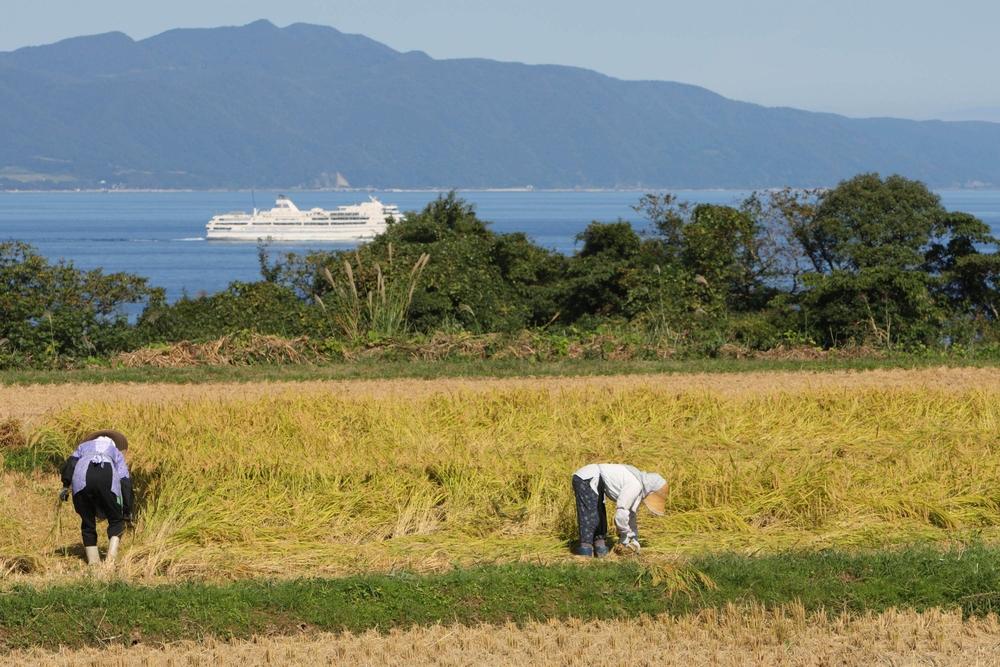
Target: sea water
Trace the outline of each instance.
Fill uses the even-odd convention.
[[[212,215],[229,211],[272,207],[277,192],[116,192],[47,193],[25,192],[0,192],[0,240],[19,240],[29,243],[50,260],[68,260],[81,269],[103,268],[106,272],[128,272],[148,277],[152,285],[165,288],[169,300],[224,290],[232,281],[254,281],[260,278],[257,245],[251,242],[205,241],[205,225]],[[475,206],[479,218],[489,221],[495,232],[523,232],[542,246],[570,254],[579,246],[576,237],[592,221],[611,222],[622,218],[644,232],[649,224],[633,209],[643,193],[634,191],[462,191],[458,195]],[[989,224],[994,234],[1000,236],[1000,191],[957,190],[939,192],[947,209],[970,212]],[[299,192],[288,193],[299,208],[332,208],[365,200],[366,192]],[[404,211],[419,210],[439,195],[436,191],[371,192],[386,204],[396,204]],[[694,203],[739,204],[750,192],[726,190],[674,191],[680,198]],[[272,256],[311,250],[330,250],[349,246],[325,242],[272,243],[268,248]]]

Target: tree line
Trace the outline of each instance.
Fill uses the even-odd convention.
[[[634,207],[650,223],[650,232],[640,235],[628,221],[593,222],[578,236],[578,249],[568,256],[540,247],[522,233],[497,234],[454,192],[442,196],[355,250],[272,256],[267,246],[260,247],[261,281],[231,284],[223,293],[166,303],[163,292],[139,276],[80,271],[67,262],[50,263],[27,245],[15,241],[0,243],[0,365],[36,365],[95,357],[154,343],[209,339],[242,330],[286,336],[333,337],[356,343],[436,332],[514,332],[528,328],[567,332],[621,327],[665,340],[687,355],[713,355],[726,343],[757,350],[802,343],[824,347],[867,346],[886,349],[969,347],[992,344],[997,339],[999,244],[984,222],[967,213],[946,211],[937,195],[916,180],[870,173],[856,176],[831,189],[758,191],[736,206],[685,203],[669,193],[645,194]],[[142,311],[133,323],[122,312],[127,304]]]

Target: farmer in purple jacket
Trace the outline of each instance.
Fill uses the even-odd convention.
[[[131,479],[124,453],[128,448],[127,437],[116,431],[104,430],[87,435],[62,467],[63,489],[59,497],[66,501],[71,489],[74,508],[81,518],[81,533],[88,563],[93,566],[101,562],[97,543],[96,522],[98,518],[107,518],[109,543],[107,558],[109,562],[114,561],[126,520],[130,520],[134,506]]]

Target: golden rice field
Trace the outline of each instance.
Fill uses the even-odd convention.
[[[324,395],[399,398],[457,392],[479,392],[500,389],[534,388],[555,391],[572,388],[597,390],[647,387],[679,392],[703,391],[728,395],[804,391],[814,389],[904,389],[927,388],[955,391],[975,389],[1000,389],[1000,371],[994,368],[939,368],[812,372],[806,371],[674,374],[614,376],[524,378],[467,378],[319,381],[160,383],[131,383],[12,385],[0,386],[0,419],[16,418],[31,424],[38,423],[54,411],[97,398],[109,402],[121,401],[168,405],[177,401],[206,399],[227,401],[285,394],[304,396]]]
[[[878,614],[846,615],[808,614],[800,606],[792,605],[774,610],[732,607],[675,618],[669,616],[613,621],[572,621],[466,627],[438,625],[379,633],[375,631],[355,635],[322,633],[240,641],[179,642],[168,646],[111,646],[78,650],[16,652],[4,657],[8,665],[94,666],[133,665],[155,666],[280,665],[350,665],[425,664],[462,666],[473,664],[510,665],[593,665],[597,664],[755,666],[904,665],[995,665],[1000,628],[995,616],[963,620],[959,612],[924,611],[891,611]]]
[[[990,541],[1000,532],[1000,374],[990,369],[624,378],[409,381],[240,386],[213,393],[213,386],[175,387],[165,396],[149,385],[76,387],[71,401],[62,387],[4,388],[0,393],[30,395],[32,437],[65,446],[95,427],[125,430],[133,443],[130,460],[143,512],[124,544],[118,575],[131,579],[320,575],[403,568],[429,571],[478,562],[566,560],[575,525],[569,476],[579,465],[594,461],[625,461],[663,474],[670,483],[667,517],[641,516],[640,531],[649,553],[674,555],[724,549],[753,552],[790,548],[877,546],[919,540],[947,541],[975,534]],[[0,564],[12,579],[72,575],[83,568],[79,558],[65,555],[80,540],[72,508],[55,506],[56,478],[5,472],[0,483]]]

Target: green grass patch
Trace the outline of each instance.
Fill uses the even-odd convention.
[[[809,610],[881,611],[891,607],[928,608],[959,608],[971,616],[1000,610],[1000,550],[978,545],[945,552],[920,547],[879,553],[799,552],[760,557],[726,554],[697,558],[682,567],[711,582],[676,588],[664,583],[655,584],[657,568],[634,562],[609,561],[549,566],[519,564],[476,568],[432,575],[390,574],[274,582],[251,580],[222,584],[192,582],[154,586],[90,582],[41,588],[14,586],[0,595],[0,647],[7,649],[36,645],[50,647],[92,645],[127,641],[136,631],[145,642],[297,632],[303,628],[358,631],[435,623],[521,622],[572,617],[582,619],[616,618],[659,613],[682,614],[704,608],[753,601],[772,606],[799,600]]]
[[[508,360],[369,361],[316,365],[207,366],[176,368],[119,368],[99,367],[59,370],[0,370],[0,384],[9,385],[123,382],[152,382],[179,383],[381,379],[409,378],[426,379],[457,377],[543,377],[620,375],[624,374],[693,373],[859,370],[945,366],[954,367],[996,367],[1000,360],[992,358],[975,358],[941,355],[913,355],[899,354],[883,358],[826,359],[809,361],[711,358],[701,359],[612,361],[587,359],[550,361]]]
[[[9,420],[7,424],[18,430],[14,439],[24,439],[19,442],[9,443],[0,443],[0,471],[28,473],[39,470],[55,474],[66,459],[65,443],[58,435],[48,430],[41,430],[29,438],[25,438],[20,434],[21,424],[15,420]]]

